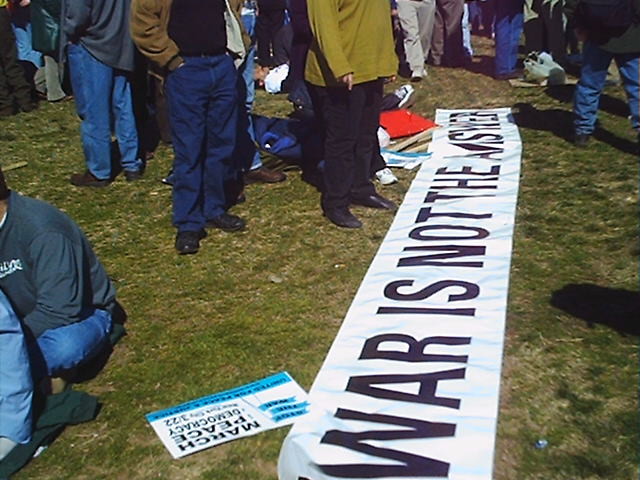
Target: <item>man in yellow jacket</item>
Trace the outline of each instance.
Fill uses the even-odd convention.
[[[325,137],[323,177],[324,181],[321,203],[325,216],[336,225],[346,228],[359,228],[362,224],[349,210],[350,204],[392,210],[396,208],[394,203],[377,194],[371,179],[371,161],[378,142],[377,133],[384,78],[396,75],[398,61],[394,51],[389,0],[308,0],[308,10],[313,39],[308,55],[305,73],[316,114],[323,128]]]

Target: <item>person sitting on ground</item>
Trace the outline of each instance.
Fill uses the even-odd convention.
[[[7,315],[15,314],[20,321],[27,343],[31,372],[35,385],[51,385],[50,379],[56,377],[64,378],[76,367],[90,360],[107,348],[112,327],[112,314],[116,307],[115,288],[83,233],[74,221],[58,209],[44,202],[9,191],[0,167],[0,289],[10,302],[3,308],[11,310]],[[1,348],[4,356],[5,342]],[[7,332],[1,329],[1,336]]]

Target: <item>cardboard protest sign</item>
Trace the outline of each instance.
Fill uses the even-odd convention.
[[[307,394],[285,371],[249,384],[198,399],[166,409],[146,414],[147,419],[173,457],[178,458],[233,440],[291,424],[299,417],[308,413]]]

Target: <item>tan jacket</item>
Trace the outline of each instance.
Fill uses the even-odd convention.
[[[168,26],[172,0],[132,0],[131,7],[131,36],[138,49],[152,62],[150,70],[157,75],[163,76],[178,67],[183,61],[176,43],[168,36]],[[250,40],[243,27],[240,17],[243,0],[225,0],[227,7],[225,14],[227,26],[227,49],[234,59],[243,59],[250,44]]]

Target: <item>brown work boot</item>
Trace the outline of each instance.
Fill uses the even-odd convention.
[[[284,173],[279,171],[271,170],[265,167],[261,167],[251,170],[244,175],[245,184],[258,183],[276,183],[284,181],[287,177]]]

